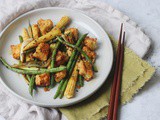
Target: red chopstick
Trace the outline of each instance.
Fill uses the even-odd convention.
[[[118,73],[117,84],[116,89],[115,100],[114,105],[113,116],[113,120],[117,120],[118,105],[119,104],[120,90],[121,85],[122,73],[123,66],[124,52],[124,45],[125,37],[125,33],[124,31],[122,45],[121,46],[120,59],[120,63]]]
[[[117,98],[118,100],[119,98],[120,85],[120,81],[122,74],[121,76],[122,72],[123,62],[124,50],[124,46],[125,34],[124,32],[122,46],[121,44],[122,32],[123,28],[123,24],[122,22],[121,26],[119,38],[118,49],[117,48],[116,62],[116,66],[115,70],[113,83],[112,85],[110,99],[110,103],[108,111],[108,120],[116,120],[117,118],[118,102]]]

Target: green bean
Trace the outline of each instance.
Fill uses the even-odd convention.
[[[34,38],[33,35],[32,27],[30,21],[31,20],[28,20],[29,24],[29,27],[31,31],[31,37]]]
[[[70,77],[76,64],[77,60],[79,56],[79,53],[77,53],[73,61],[68,73],[68,76],[64,83],[60,92],[60,100],[63,96],[68,83]]]
[[[69,68],[70,69],[72,62],[76,54],[76,50],[74,50],[70,57],[69,61],[67,65],[67,72]],[[80,37],[76,44],[77,47],[81,45],[82,41],[84,40],[87,35],[88,34],[84,34],[84,35]]]
[[[30,83],[30,81],[31,77],[29,76],[31,75],[26,75],[26,77]]]
[[[55,64],[56,54],[58,49],[60,45],[60,42],[57,42],[54,50],[53,49],[51,60],[52,58],[51,63],[51,64],[50,68],[54,68]],[[55,83],[54,74],[50,74],[51,79],[50,80],[50,84],[49,88],[53,88],[53,87]]]
[[[57,36],[57,40],[62,43],[73,48],[77,50],[82,54],[83,54],[87,61],[88,60],[92,65],[92,61],[91,60],[85,52],[81,49],[75,45],[69,43],[69,42],[62,40],[62,38],[58,37]]]
[[[22,74],[36,74],[49,73],[53,73],[61,71],[66,69],[66,67],[65,66],[61,66],[56,68],[49,69],[45,69],[39,68],[36,70],[34,69],[33,71],[33,68],[28,69],[26,70],[14,68],[9,65],[1,56],[0,59],[0,60],[4,65],[5,66],[9,69],[15,72]]]
[[[78,80],[77,85],[81,87],[85,86],[84,85],[84,81],[82,75],[78,75]]]
[[[93,67],[92,67],[94,72],[98,72],[97,66],[94,64]]]
[[[54,99],[56,99],[59,95],[61,89],[65,81],[65,79],[61,80],[57,90],[54,96]]]
[[[33,91],[35,83],[35,76],[32,76],[29,83],[29,92],[31,95],[32,97],[33,95]]]
[[[54,94],[54,99],[55,99],[59,96],[60,92],[61,91],[61,95],[60,97],[63,97],[63,94],[67,84],[65,84],[65,85],[64,84],[65,80],[68,84],[68,80],[64,79],[62,81],[61,79],[60,85],[59,85],[55,95]],[[78,51],[74,50],[70,57],[69,62],[67,64],[67,71],[71,71],[70,68],[71,70],[73,60],[74,60],[75,55],[76,57],[77,52]],[[81,36],[78,40],[76,44],[76,46],[80,46],[83,41],[87,35],[88,34],[85,34]],[[62,90],[62,86],[63,87],[63,89],[62,91],[61,88]],[[64,85],[64,86],[64,88],[63,86]]]
[[[23,42],[23,38],[20,34],[19,36],[19,40],[21,44]]]
[[[65,82],[65,85],[68,78],[65,78],[61,80],[55,95],[54,94],[54,99],[56,99],[59,95],[63,93],[63,90],[61,89],[65,89],[66,84],[63,88],[63,86]],[[68,73],[69,75],[67,76],[70,76],[71,72],[72,72],[71,69],[73,66],[73,64],[71,64],[70,68],[67,69],[69,69]],[[75,52],[75,56],[76,54],[78,52]],[[74,59],[76,58],[74,58],[73,61],[75,61]],[[73,62],[73,63],[74,63],[75,62]],[[67,83],[68,83],[68,82],[67,81]]]
[[[36,61],[37,59],[33,61],[31,61],[24,63],[14,64],[10,67],[19,68],[27,68],[25,67],[29,68],[32,67],[45,68],[49,66],[51,62],[51,56],[47,61],[43,62],[44,61]]]
[[[54,50],[53,51],[51,59],[51,68],[54,68],[56,55],[58,49],[60,45],[60,42],[57,42],[57,43]]]

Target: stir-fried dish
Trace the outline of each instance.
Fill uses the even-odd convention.
[[[29,23],[28,28],[23,28],[22,33],[19,37],[20,44],[15,45],[11,45],[11,49],[13,58],[18,60],[19,62],[18,64],[10,65],[0,56],[0,61],[9,69],[13,71],[23,75],[26,81],[29,86],[29,93],[33,96],[33,91],[38,87],[44,87],[46,91],[50,90],[58,83],[58,88],[54,96],[54,100],[58,97],[61,98],[64,96],[67,98],[72,98],[75,94],[75,89],[80,88],[84,86],[84,81],[90,81],[94,76],[94,72],[98,72],[96,66],[94,65],[96,58],[97,39],[90,37],[86,34],[80,36],[78,28],[69,28],[68,26],[71,21],[68,16],[63,16],[60,20],[55,26],[51,19],[43,20],[45,19],[40,19],[34,24]]]

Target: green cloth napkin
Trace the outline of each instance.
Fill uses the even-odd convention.
[[[152,76],[154,74],[155,70],[154,68],[145,61],[140,58],[132,51],[129,48],[125,47],[124,64],[122,80],[121,97],[121,103],[124,104],[128,102],[132,99],[133,95],[137,93]],[[113,73],[112,71],[110,75],[108,78],[100,90],[99,90],[93,95],[86,100],[85,100],[82,102],[75,105],[63,108],[59,108],[59,109],[68,119],[69,120],[100,120],[100,119],[105,117],[107,114],[109,102],[111,85],[113,78]],[[110,35],[110,38],[112,42],[114,51],[117,49],[117,43]]]

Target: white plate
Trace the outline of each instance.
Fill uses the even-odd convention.
[[[38,9],[27,13],[22,15],[10,23],[4,30],[1,34],[0,43],[0,56],[1,56],[11,65],[18,62],[17,60],[13,59],[11,53],[10,49],[10,45],[16,44],[20,43],[19,42],[18,36],[22,33],[22,28],[27,27],[28,27],[28,19],[30,19],[31,23],[36,23],[37,20],[41,18],[46,19],[51,19],[54,23],[55,24],[59,21],[62,16],[66,15],[70,17],[72,21],[69,27],[77,27],[79,30],[81,34],[88,33],[89,33],[89,36],[95,37],[98,39],[98,43],[99,47],[96,52],[97,52],[98,56],[96,62],[96,64],[98,68],[98,73],[95,74],[95,78],[93,79],[89,82],[85,82],[85,83],[84,87],[83,87],[76,92],[75,97],[71,99],[66,99],[65,97],[62,99],[53,99],[53,97],[57,89],[58,85],[48,92],[44,92],[43,88],[38,88],[38,92],[36,93],[35,93],[34,97],[31,97],[28,91],[28,86],[24,80],[24,78],[20,75],[7,69],[0,62],[0,69],[1,83],[13,94],[29,103],[47,107],[58,107],[67,106],[81,101],[85,99],[91,95],[100,88],[105,81],[110,72],[112,66],[113,60],[113,52],[111,43],[109,37],[99,24],[81,12],[77,10],[73,10],[64,8],[44,8],[42,9]]]

